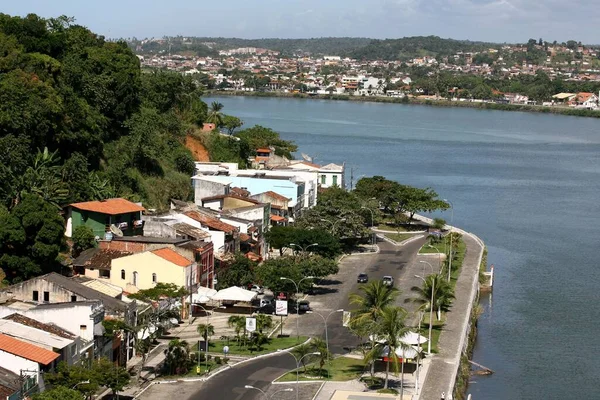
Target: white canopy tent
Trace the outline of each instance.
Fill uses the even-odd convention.
[[[408,345],[421,345],[427,342],[428,340],[427,338],[411,331],[406,333],[406,334],[399,338],[399,341],[404,343]],[[370,334],[369,339],[379,343],[383,343],[386,341],[382,338]]]
[[[221,300],[243,302],[249,302],[256,298],[257,293],[252,291],[247,290],[234,286],[218,291],[212,298],[212,300]]]
[[[216,290],[209,288],[200,286],[197,291],[197,293],[192,293],[191,298],[191,302],[194,304],[204,303],[208,303],[217,292]],[[188,296],[186,300],[186,301],[190,302],[190,296]]]
[[[409,346],[411,347],[405,349],[401,348],[396,348],[395,353],[398,357],[403,359],[404,360],[408,360],[417,358],[419,352],[417,348],[413,346]],[[387,357],[389,353],[389,347],[385,346],[381,354],[382,357]]]

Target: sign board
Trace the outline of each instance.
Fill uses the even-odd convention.
[[[344,323],[342,324],[344,327],[348,327],[350,322],[351,314],[351,312],[349,311],[343,311],[342,322]]]
[[[275,308],[275,314],[278,315],[283,316],[287,316],[288,314],[288,304],[287,300],[276,300],[275,303],[276,307]]]
[[[246,331],[251,332],[257,331],[256,330],[256,318],[250,317],[246,317]]]
[[[226,356],[229,352],[229,348],[228,346],[224,346],[223,348],[223,352]]]
[[[280,292],[278,296],[277,295],[278,299],[282,300],[286,299],[286,295],[282,292]]]

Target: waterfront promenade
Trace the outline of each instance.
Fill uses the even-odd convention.
[[[441,394],[445,392],[447,400],[451,398],[456,380],[459,365],[462,352],[466,349],[468,339],[469,323],[472,309],[475,305],[475,300],[477,296],[479,287],[479,270],[484,248],[483,242],[473,234],[454,228],[453,231],[461,233],[466,246],[466,252],[460,275],[456,283],[455,292],[456,297],[450,310],[447,314],[446,323],[439,339],[438,345],[439,353],[432,358],[428,368],[423,387],[416,399],[435,400],[441,399]]]

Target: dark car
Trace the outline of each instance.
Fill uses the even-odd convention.
[[[367,283],[368,281],[368,275],[365,273],[361,273],[358,275],[357,282],[360,283]]]
[[[256,310],[256,313],[261,314],[271,314],[269,315],[275,314],[275,306],[271,303],[267,304],[266,304]]]
[[[300,300],[298,303],[298,311],[299,313],[303,313],[311,310],[310,308],[310,304],[308,300]],[[296,313],[296,305],[295,301],[290,301],[288,306],[290,310],[294,313]]]

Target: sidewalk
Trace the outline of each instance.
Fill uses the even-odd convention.
[[[442,332],[438,343],[439,353],[432,358],[427,370],[424,384],[417,398],[427,400],[435,400],[440,399],[441,393],[446,393],[446,399],[453,393],[454,386],[461,354],[466,344],[466,333],[473,304],[473,299],[477,292],[479,269],[484,245],[477,237],[467,232],[454,228],[453,230],[463,234],[463,239],[466,245],[466,252],[461,273],[457,281],[455,290],[456,296],[451,309],[447,314],[446,324]]]

